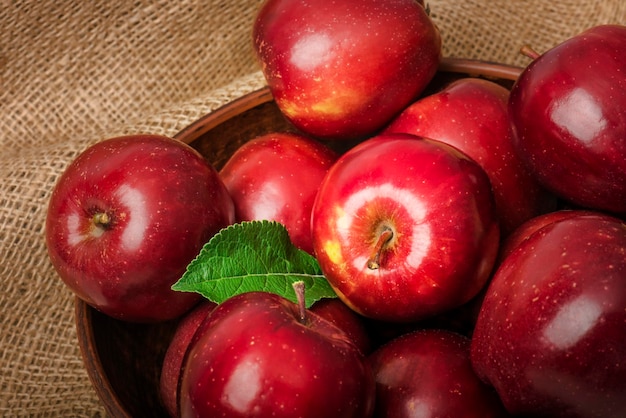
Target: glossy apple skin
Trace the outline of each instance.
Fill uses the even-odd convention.
[[[190,347],[182,376],[180,397],[182,417],[215,417],[219,416],[240,417],[345,417],[364,418],[372,416],[375,388],[373,376],[364,356],[344,332],[328,321],[308,310],[304,324],[300,320],[299,309],[295,304],[275,294],[262,292],[250,292],[235,296],[221,303],[201,326]]]
[[[586,214],[598,214],[598,211],[593,211],[566,209],[562,209],[537,216],[525,222],[509,235],[501,244],[498,258],[500,262],[507,258],[509,254],[517,248],[527,239],[543,227],[557,221]]]
[[[447,144],[406,134],[385,134],[366,140],[342,155],[329,171],[320,188],[313,207],[312,224],[314,250],[324,274],[342,300],[354,310],[367,317],[384,321],[412,322],[449,310],[466,302],[478,293],[489,277],[498,249],[499,229],[491,187],[488,178],[480,166],[464,154]],[[385,245],[380,258],[380,269],[371,269],[368,264],[384,227],[393,231],[393,238]]]
[[[584,214],[568,217],[544,226],[522,242],[502,263],[495,273],[486,293],[472,337],[471,358],[473,366],[480,377],[495,387],[506,408],[512,413],[531,416],[568,417],[626,417],[626,234],[626,224],[621,220],[602,214]]]
[[[316,302],[310,308],[311,311],[332,323],[345,332],[364,355],[368,355],[371,351],[373,347],[372,339],[368,328],[365,319],[359,315],[338,298],[325,298]]]
[[[50,198],[46,222],[46,241],[49,257],[60,277],[72,291],[91,306],[114,318],[136,322],[152,322],[166,320],[180,316],[198,302],[199,296],[192,293],[175,292],[170,288],[183,274],[187,265],[198,253],[204,244],[220,229],[234,222],[234,205],[216,170],[193,148],[177,140],[155,135],[136,135],[108,139],[90,146],[68,166],[57,182]],[[110,222],[106,225],[94,219],[99,214],[106,214]]]
[[[315,137],[329,139],[347,139],[368,137],[382,127],[421,93],[433,77],[441,59],[441,40],[439,32],[422,5],[415,0],[350,0],[336,1],[266,0],[260,9],[253,27],[254,49],[266,80],[278,106],[290,121],[303,132]]]
[[[337,153],[319,141],[294,133],[277,132],[264,135],[251,140],[237,149],[220,171],[220,175],[234,202],[237,221],[262,220],[274,220],[284,225],[289,233],[291,241],[302,250],[312,253],[311,224],[311,209],[320,184],[327,171],[337,158]]]
[[[509,92],[506,88],[494,82],[477,78],[462,78],[448,85],[440,91],[417,100],[407,108],[386,128],[384,132],[403,132],[438,140],[454,146],[472,158],[485,170],[492,184],[503,237],[530,218],[556,209],[556,197],[542,186],[526,167],[524,161],[518,156],[514,147],[512,127],[507,108],[508,104]]]
[[[473,370],[470,361],[470,339],[457,333],[440,329],[432,329],[409,332],[387,343],[372,353],[368,358],[376,380],[376,395],[375,418],[444,417],[492,418],[509,416],[494,390],[479,379]]]
[[[563,198],[585,208],[597,209],[623,215],[626,211],[626,106],[626,26],[605,25],[592,28],[567,40],[534,59],[522,73],[511,91],[509,108],[515,132],[515,143],[520,155],[543,184]]]
[[[183,316],[177,326],[171,341],[167,349],[164,357],[159,380],[159,393],[163,404],[170,417],[174,418],[178,418],[178,385],[186,352],[193,338],[195,333],[202,323],[210,313],[217,305],[209,300],[204,300]]]

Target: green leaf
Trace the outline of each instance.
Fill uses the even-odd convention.
[[[173,290],[199,293],[217,304],[237,294],[253,291],[263,291],[276,293],[296,303],[296,296],[291,284],[296,281],[303,281],[305,285],[305,303],[308,308],[318,299],[336,297],[336,294],[325,278],[315,257],[295,247],[290,240],[287,230],[282,224],[272,221],[248,221],[229,226],[216,234],[202,249],[196,258],[188,265],[185,273],[178,282],[171,286]]]

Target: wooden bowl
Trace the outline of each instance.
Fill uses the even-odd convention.
[[[108,414],[112,417],[168,417],[161,403],[158,388],[161,363],[178,321],[155,324],[132,324],[113,319],[95,310],[76,297],[75,304],[75,318],[80,349],[87,372]],[[176,138],[193,146],[219,169],[241,144],[259,135],[273,131],[296,130],[282,115],[273,101],[272,96],[266,87],[242,97],[201,118],[177,134]],[[447,83],[462,77],[478,77],[488,79],[510,88],[521,72],[520,68],[488,62],[452,58],[444,59],[436,76],[425,95],[440,88]]]

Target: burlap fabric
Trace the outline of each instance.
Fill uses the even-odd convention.
[[[251,55],[249,31],[260,0],[236,0],[229,2],[214,0],[137,1],[1,0],[0,7],[0,277],[2,281],[0,292],[0,416],[101,416],[105,414],[84,369],[77,344],[73,315],[73,296],[62,284],[48,262],[43,237],[46,205],[55,180],[69,162],[89,144],[117,134],[143,132],[171,135],[206,113],[265,84]],[[482,59],[523,66],[529,61],[517,52],[523,43],[531,43],[539,52],[588,27],[601,23],[626,23],[626,3],[622,0],[465,0],[429,0],[432,16],[442,31],[444,55]]]

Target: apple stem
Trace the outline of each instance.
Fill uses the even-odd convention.
[[[299,312],[299,321],[303,324],[305,324],[307,319],[307,312],[305,298],[305,285],[304,281],[295,281],[292,285],[296,295]]]
[[[531,47],[532,46],[527,45],[523,45],[520,49],[520,53],[534,60],[535,59],[539,58],[540,54]]]
[[[96,213],[93,217],[93,220],[94,224],[101,228],[106,229],[110,224],[111,220],[109,216],[106,212],[98,212],[100,213]]]
[[[393,232],[390,228],[386,227],[381,231],[371,256],[368,260],[367,265],[368,269],[375,270],[380,268],[380,260],[382,252],[386,244],[393,238]]]

